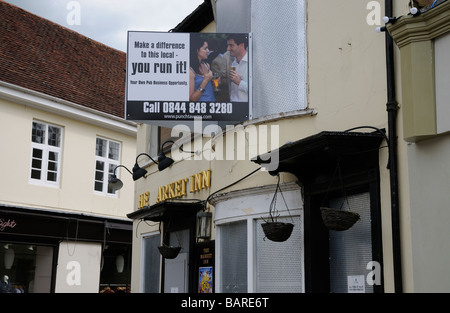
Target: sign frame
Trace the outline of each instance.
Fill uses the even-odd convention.
[[[252,33],[168,33],[145,31],[128,31],[126,81],[125,106],[125,119],[133,121],[167,127],[184,122],[188,123],[200,118],[206,122],[224,122],[237,123],[252,119]],[[200,61],[208,63],[207,67],[216,75],[207,83],[212,85],[202,94],[202,98],[194,100],[191,91],[199,89],[196,81],[201,81],[204,77],[197,73],[194,80],[194,71],[190,63],[195,63],[194,57],[201,58],[194,46],[200,41],[207,41],[210,52],[207,59]],[[246,53],[240,63],[236,63],[236,58],[232,56],[233,52],[227,47],[229,37],[244,38]],[[240,73],[241,83],[238,87],[232,85],[230,73],[233,69]],[[239,88],[240,98],[232,98],[230,88]],[[218,81],[215,88],[212,81]],[[194,81],[195,87],[190,88]],[[231,66],[238,64],[239,68]],[[214,92],[211,98],[211,89]]]

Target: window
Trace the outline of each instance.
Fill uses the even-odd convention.
[[[217,23],[217,33],[252,32],[253,59],[252,68],[252,88],[253,118],[284,112],[306,109],[307,105],[306,80],[307,69],[306,46],[306,0],[285,0],[281,6],[279,1],[263,0],[242,1],[238,0],[230,0],[226,1],[217,1],[216,17]],[[281,49],[287,45],[289,45],[289,49]]]
[[[261,217],[266,216],[270,201],[273,195],[273,185],[256,189],[250,189],[243,195],[226,194],[216,199],[215,207],[216,243],[216,292],[227,293],[256,293],[297,293],[304,292],[304,283],[303,212],[300,188],[294,183],[282,185],[284,202],[287,206],[280,203],[278,207],[278,221],[295,224],[290,238],[283,242],[274,242],[266,238],[261,225],[265,221]],[[252,207],[252,212],[247,211],[248,207]]]
[[[59,184],[60,172],[62,137],[62,128],[52,125],[34,121],[32,127],[32,146],[31,169],[30,177],[32,182],[39,182],[44,184],[57,186]]]
[[[0,293],[51,293],[51,288],[54,250],[54,247],[29,244],[23,244],[7,242],[0,242],[0,274],[1,280],[0,289]]]
[[[95,165],[95,177],[94,190],[102,193],[109,194],[115,194],[115,192],[108,188],[108,180],[110,176],[114,174],[114,168],[120,164],[120,143],[118,142],[97,137],[96,142]],[[117,171],[115,176],[119,176]]]
[[[160,277],[160,255],[157,247],[161,245],[161,237],[158,233],[154,235],[144,236],[142,244],[143,248],[143,261],[142,265],[143,271],[143,279],[142,292],[147,293],[159,293]]]
[[[245,293],[248,291],[247,272],[247,225],[246,221],[241,221],[237,222],[229,223],[220,226],[221,234],[221,259],[222,265],[221,276],[221,291],[227,293]]]

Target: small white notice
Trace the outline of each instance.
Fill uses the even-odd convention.
[[[365,293],[365,276],[363,275],[353,275],[347,277],[348,283],[348,293]]]
[[[179,291],[178,287],[172,287],[170,288],[171,292],[172,293],[178,293]]]

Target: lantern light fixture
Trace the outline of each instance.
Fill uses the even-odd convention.
[[[199,211],[196,216],[197,222],[197,226],[196,235],[197,239],[209,239],[211,236],[211,230],[212,214],[211,212]]]

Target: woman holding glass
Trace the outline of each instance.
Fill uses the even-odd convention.
[[[190,68],[189,101],[206,101],[215,102],[215,98],[213,88],[211,81],[213,78],[213,74],[208,63],[206,61],[210,52],[207,41],[203,38],[195,36],[191,36],[191,40],[190,44],[191,48],[190,61]]]

